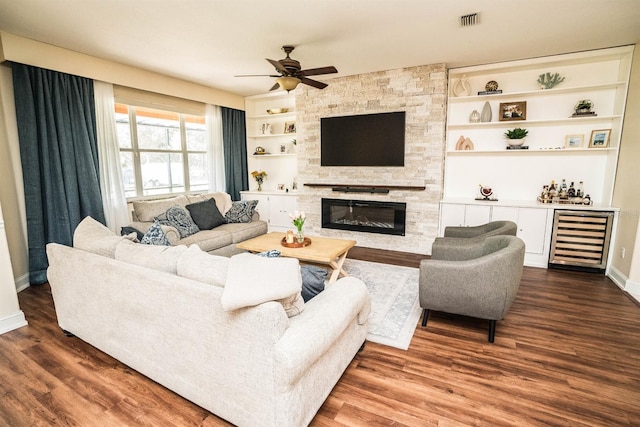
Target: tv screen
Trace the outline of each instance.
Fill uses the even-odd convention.
[[[321,166],[404,166],[405,142],[405,112],[383,113],[321,118]]]

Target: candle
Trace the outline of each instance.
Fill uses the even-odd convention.
[[[291,244],[294,242],[294,238],[293,231],[289,230],[288,229],[286,236],[286,243]]]

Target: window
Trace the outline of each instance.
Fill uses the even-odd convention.
[[[126,198],[208,190],[206,161],[207,150],[205,117],[143,107],[136,107],[117,103],[115,109],[117,133]]]

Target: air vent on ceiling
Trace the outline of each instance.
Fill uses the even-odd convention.
[[[479,14],[477,13],[472,13],[474,14],[469,14],[461,16],[460,17],[460,24],[462,27],[471,26],[478,24],[479,24]]]

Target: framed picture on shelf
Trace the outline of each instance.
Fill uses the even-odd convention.
[[[611,129],[603,129],[599,130],[592,130],[591,136],[589,144],[589,148],[608,148],[609,144]]]
[[[584,134],[574,134],[572,135],[566,135],[564,148],[569,149],[582,148],[584,139]]]
[[[526,101],[522,101],[518,102],[514,102],[500,103],[499,108],[499,121],[507,121],[526,120]]]
[[[289,134],[296,133],[296,126],[295,122],[285,122],[284,128],[284,132],[285,134]]]
[[[280,153],[282,154],[286,154],[287,152],[287,148],[285,144],[281,144],[280,147]]]

